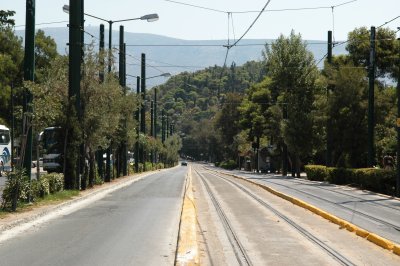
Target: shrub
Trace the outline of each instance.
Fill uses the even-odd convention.
[[[327,169],[327,177],[326,181],[330,182],[328,183],[341,184],[339,185],[347,184],[351,184],[353,180],[354,170],[352,169],[342,168],[338,168],[330,167],[328,168]]]
[[[319,181],[327,181],[334,184],[350,184],[358,187],[364,189],[380,193],[384,193],[390,195],[394,194],[394,190],[396,181],[396,171],[371,168],[352,169],[346,168],[341,168],[327,167],[319,165],[306,165],[305,170],[307,174],[307,178],[310,180]]]
[[[64,178],[63,174],[57,173],[53,173],[45,175],[40,179],[47,179],[49,184],[49,192],[52,194],[63,190],[64,186]]]
[[[305,171],[309,180],[316,181],[324,181],[328,179],[328,171],[326,166],[316,165],[306,165],[305,167]]]
[[[45,196],[50,194],[50,187],[49,180],[46,178],[40,178],[39,182],[38,180],[39,188],[39,196],[41,197],[45,197]]]
[[[231,170],[235,169],[237,166],[236,162],[233,160],[227,160],[229,161],[225,161],[219,164],[219,167],[226,169]]]
[[[7,174],[7,178],[6,182],[5,187],[2,193],[2,208],[4,209],[11,208],[12,211],[15,211],[17,207],[19,201],[27,201],[28,197],[31,192],[30,190],[29,179],[26,175],[23,169],[16,169],[16,170]]]

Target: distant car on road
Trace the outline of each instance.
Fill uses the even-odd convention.
[[[182,161],[181,164],[181,166],[187,166],[187,162],[186,161]]]

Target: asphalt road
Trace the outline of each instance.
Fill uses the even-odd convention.
[[[172,169],[152,174],[126,187],[111,193],[88,206],[40,225],[0,244],[0,265],[123,265],[173,265],[176,247],[184,184],[187,167],[177,167]]]

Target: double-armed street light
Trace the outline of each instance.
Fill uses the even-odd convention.
[[[109,51],[110,55],[109,59],[108,72],[111,72],[111,64],[112,36],[112,26],[114,23],[118,23],[127,21],[140,20],[145,20],[148,22],[153,22],[158,20],[159,18],[158,14],[154,13],[155,14],[148,14],[140,17],[134,18],[115,20],[109,20],[96,16],[86,13],[83,14],[86,16],[91,17],[108,23],[109,25]],[[64,5],[62,9],[65,13],[69,13],[69,5]]]

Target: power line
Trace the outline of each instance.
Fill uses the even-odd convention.
[[[254,25],[266,8],[269,4],[271,0],[268,0],[267,2],[259,13],[255,19],[251,24],[249,27],[244,33],[238,40],[236,40],[234,44],[230,46],[230,48],[235,46],[249,31]]]
[[[36,26],[45,25],[58,24],[63,23],[67,23],[70,21],[56,21],[52,22],[48,22],[38,23],[34,25]],[[15,26],[16,28],[19,27],[24,27],[27,25],[19,25]]]
[[[345,2],[332,6],[327,6],[307,7],[292,8],[274,9],[267,9],[262,12],[275,12],[296,11],[300,11],[315,10],[326,9],[330,9],[338,7],[352,3],[357,1],[359,0],[354,0]],[[216,12],[221,13],[243,14],[250,13],[257,13],[261,11],[256,11],[252,10],[248,11],[230,11],[220,10],[212,8],[202,6],[194,5],[182,2],[169,0],[164,0],[164,1],[187,6],[198,8],[202,9]]]
[[[378,28],[380,28],[394,21],[394,20],[398,20],[396,19],[400,18],[400,16],[398,16],[388,21],[377,27]]]

